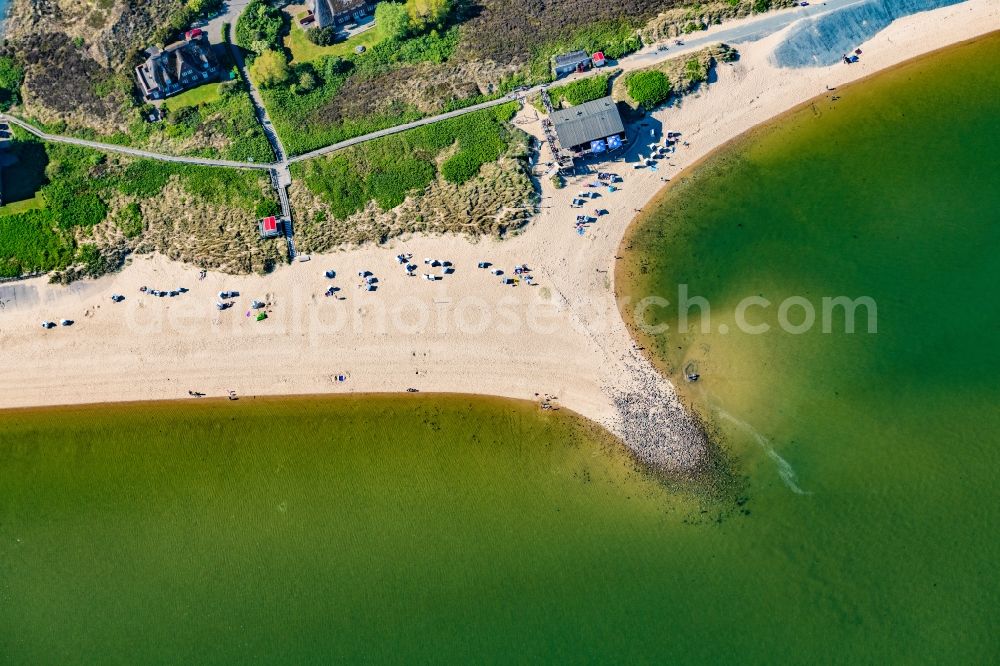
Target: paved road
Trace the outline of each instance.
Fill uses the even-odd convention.
[[[806,7],[796,7],[749,17],[715,26],[702,33],[696,33],[682,38],[683,46],[675,46],[672,39],[662,42],[670,45],[666,51],[657,51],[657,45],[652,45],[622,60],[621,65],[627,65],[627,69],[646,66],[721,42],[728,44],[736,44],[759,40],[783,29],[800,19],[812,17],[860,3],[869,0],[828,0],[824,2],[815,2]]]
[[[505,97],[349,139],[285,160],[278,141],[279,161],[271,164],[261,164],[167,155],[116,145],[44,133],[28,123],[0,113],[0,119],[16,124],[43,140],[68,143],[105,151],[170,162],[209,166],[279,171],[287,179],[287,164],[310,159],[351,146],[407,130],[506,103],[519,97],[513,94]],[[826,2],[750,17],[712,28],[684,41],[684,46],[672,46],[664,51],[658,51],[655,46],[648,47],[637,53],[622,59],[618,64],[627,69],[646,66],[687,53],[717,42],[738,43],[758,40],[785,28],[800,19],[814,16],[862,2],[867,0],[827,0]],[[245,6],[244,0],[233,0],[226,13],[235,25],[235,19]],[[521,96],[539,92],[545,86],[537,86],[522,92]],[[263,126],[270,139],[274,129],[266,121]],[[259,95],[253,90],[255,104],[259,104]],[[592,72],[570,78],[580,78],[596,74]]]
[[[821,14],[868,0],[829,0],[826,2],[748,17],[738,21],[731,27],[722,26],[700,33],[696,37],[685,40],[683,46],[672,46],[664,51],[658,51],[655,45],[646,48],[637,53],[622,59],[618,64],[626,69],[645,67],[688,53],[719,42],[734,44],[761,39],[782,29],[801,19]],[[522,96],[536,94],[550,84],[542,84],[522,92],[462,109],[364,135],[333,144],[289,159],[290,163],[306,160],[381,137],[505,103]],[[593,71],[564,78],[561,82],[598,75],[600,70]]]
[[[219,14],[214,18],[194,24],[192,27],[201,27],[207,34],[210,40],[214,44],[219,44],[223,43],[222,26],[228,22],[231,27],[231,36],[235,39],[235,34],[236,24],[239,16],[251,0],[226,0],[223,4]]]

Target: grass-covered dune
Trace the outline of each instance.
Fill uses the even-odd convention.
[[[408,194],[421,190],[431,183],[439,173],[444,180],[460,185],[477,175],[484,164],[495,161],[506,151],[513,130],[506,124],[514,115],[518,105],[512,103],[427,125],[355,146],[326,157],[302,163],[295,168],[310,189],[327,201],[335,218],[345,218],[365,207],[369,201],[374,201],[384,210],[400,205]]]
[[[279,251],[256,238],[255,218],[277,209],[263,173],[183,165],[111,156],[84,148],[60,144],[44,144],[19,131],[9,151],[18,161],[3,170],[3,177],[12,187],[7,190],[6,206],[0,208],[0,277],[13,277],[42,272],[57,272],[57,278],[70,279],[82,275],[96,275],[116,267],[130,251],[158,249],[179,259],[240,272],[264,269],[279,258]],[[225,238],[224,247],[213,248]]]
[[[536,196],[525,166],[529,137],[509,123],[518,105],[510,103],[359,144],[328,156],[296,164],[293,171],[297,181],[292,190],[292,201],[297,221],[297,239],[301,246],[315,252],[343,242],[381,241],[407,231],[453,231],[474,234],[501,234],[522,224]]]

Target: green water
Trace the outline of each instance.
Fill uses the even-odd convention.
[[[658,552],[666,527],[691,510],[637,471],[595,426],[562,413],[540,412],[535,404],[458,397],[250,400],[5,413],[0,458],[0,654],[20,663],[269,661],[328,663],[332,660],[505,660],[514,654],[577,657],[581,651],[633,651],[628,633],[636,623],[655,628],[667,619],[635,617],[635,610],[661,607],[662,590],[648,587],[643,572],[665,569]]]
[[[633,294],[672,291],[681,280],[712,302],[714,325],[749,291],[779,301],[787,295],[870,295],[879,303],[877,335],[686,335],[647,340],[669,369],[696,360],[703,377],[686,395],[716,425],[746,485],[748,515],[731,505],[709,508],[644,476],[594,427],[567,414],[499,400],[422,396],[201,402],[0,413],[0,663],[289,663],[454,661],[983,663],[997,660],[998,560],[996,475],[1000,426],[995,339],[1000,155],[1000,43],[995,39],[960,48],[867,82],[780,123],[672,190],[636,237],[625,264]]]
[[[776,611],[792,626],[824,617],[830,632],[852,640],[837,655],[887,654],[894,660],[987,661],[999,657],[994,618],[1000,607],[1000,588],[993,570],[1000,554],[997,470],[1000,463],[1000,357],[998,353],[1000,262],[1000,35],[905,66],[831,95],[742,140],[676,184],[650,209],[632,239],[619,275],[633,300],[658,294],[674,304],[648,310],[650,324],[668,324],[668,331],[642,336],[645,344],[751,473],[758,537],[767,534],[772,555],[788,559],[781,568],[799,586]],[[823,296],[871,297],[877,306],[877,333],[868,333],[864,308],[859,310],[854,334],[846,334],[843,311],[835,311],[826,334],[821,324]],[[794,333],[781,330],[777,304],[796,295],[813,304],[818,320],[810,332]],[[698,308],[689,309],[688,332],[680,331],[678,286],[708,301],[712,315],[706,332]],[[772,306],[747,310],[747,322],[772,326],[767,334],[746,334],[737,327],[736,306],[747,296],[764,297]],[[726,562],[739,584],[760,585],[744,566],[752,561],[775,573],[752,547],[741,564]],[[802,308],[787,317],[794,326],[805,320]],[[697,384],[683,381],[690,370],[702,375]]]

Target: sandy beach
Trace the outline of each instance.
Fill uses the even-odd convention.
[[[189,390],[219,397],[233,391],[239,396],[359,392],[462,392],[540,400],[547,397],[606,426],[647,462],[678,471],[696,469],[706,453],[702,437],[677,401],[672,388],[647,362],[628,333],[615,299],[614,268],[616,251],[632,219],[671,177],[745,131],[834,88],[933,50],[1000,29],[1000,6],[993,0],[972,0],[899,20],[864,45],[858,64],[805,69],[775,69],[767,58],[786,32],[738,47],[740,60],[718,66],[718,79],[682,103],[653,114],[665,131],[680,131],[687,144],[655,173],[619,160],[599,167],[623,177],[619,192],[604,192],[582,212],[600,208],[608,212],[581,237],[574,231],[570,200],[596,178],[582,175],[556,191],[544,177],[540,214],[516,237],[500,241],[449,236],[397,238],[386,245],[351,248],[281,267],[266,276],[199,275],[201,270],[157,255],[135,255],[120,273],[63,287],[38,278],[0,285],[0,338],[5,354],[0,373],[0,408],[138,400],[190,399]],[[527,264],[536,285],[507,286],[476,263],[486,261],[513,278],[515,265]],[[518,117],[518,126],[539,138],[542,132],[536,111],[528,105]],[[424,265],[424,257],[453,262],[455,271],[432,282],[420,276],[443,271]],[[395,256],[412,252],[417,277],[407,277]],[[217,311],[218,291],[239,291],[229,310]],[[358,272],[371,271],[378,279],[376,291],[363,291]],[[266,303],[267,320],[259,321],[249,306],[253,298]],[[73,319],[73,325],[42,330],[41,320]],[[188,291],[173,297],[154,297],[141,288]],[[649,140],[633,137],[630,153],[641,152]],[[324,295],[330,285],[340,288],[334,297]],[[126,296],[119,304],[110,299],[115,292]],[[543,146],[540,162],[551,159]]]

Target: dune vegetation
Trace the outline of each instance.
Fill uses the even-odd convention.
[[[587,77],[561,85],[548,87],[548,91],[551,102],[557,108],[565,106],[574,106],[603,97],[609,94],[609,84],[614,73],[610,72]]]
[[[508,124],[517,106],[511,103],[389,136],[294,166],[296,180],[291,191],[298,247],[304,251],[323,251],[344,243],[379,242],[406,232],[446,232],[501,236],[523,225],[534,210],[537,196],[526,165],[530,137]]]
[[[700,50],[691,54],[666,60],[647,68],[631,71],[618,78],[613,87],[612,94],[617,100],[626,102],[634,107],[650,110],[667,102],[672,98],[681,97],[695,90],[700,85],[708,81],[711,72],[718,62],[731,62],[738,57],[737,51],[728,45],[718,44]]]
[[[271,198],[267,178],[261,173],[133,159],[63,144],[44,144],[19,131],[8,150],[18,161],[3,171],[8,205],[0,210],[0,277],[13,277],[42,272],[55,272],[55,279],[68,280],[84,275],[98,275],[119,266],[130,251],[165,247],[165,238],[151,232],[166,227],[179,230],[176,235],[195,244],[183,258],[206,265],[218,266],[235,261],[229,268],[235,271],[265,270],[279,254],[260,262],[231,260],[223,256],[198,256],[198,238],[225,228],[234,245],[251,246],[264,254],[254,226],[257,217],[277,211],[277,203]],[[18,201],[32,202],[30,206],[16,207]]]
[[[516,103],[511,103],[410,130],[355,146],[322,158],[296,165],[296,170],[311,191],[324,199],[334,217],[343,219],[363,209],[372,200],[383,210],[394,208],[403,202],[407,195],[424,190],[438,175],[448,182],[460,185],[476,176],[483,165],[495,161],[507,150],[513,130],[506,125],[516,111]]]

